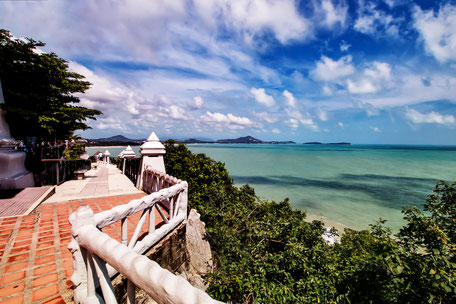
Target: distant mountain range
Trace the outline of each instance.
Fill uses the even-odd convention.
[[[204,141],[195,139],[181,140],[177,140],[175,141],[179,143],[192,144],[197,143],[201,144],[208,143],[215,144],[213,143],[220,144],[295,144],[295,142],[291,141],[263,141],[255,138],[251,136],[244,136],[246,137],[241,137],[234,139],[222,139],[215,141]]]
[[[306,142],[303,144],[310,145],[351,145],[351,143],[347,142],[341,142],[329,143],[313,142]]]
[[[174,140],[178,143],[191,144],[233,144],[297,144],[293,141],[263,141],[255,138],[251,136],[246,136],[233,139],[222,139],[214,141],[210,140],[200,139],[195,139],[193,138],[185,140]],[[124,145],[139,145],[143,143],[146,139],[131,139],[126,137],[122,135],[117,135],[111,137],[105,138],[91,139],[87,139],[87,145],[90,146],[105,145],[103,146]],[[350,145],[350,143],[346,142],[329,143],[313,142],[307,142],[303,144],[309,144],[318,145],[322,144],[335,145]]]
[[[127,144],[132,145],[140,145],[143,141],[144,143],[145,139],[130,139],[122,135],[118,135],[106,138],[91,139],[87,139],[87,145],[90,146],[96,146],[101,145],[106,146],[123,145]]]

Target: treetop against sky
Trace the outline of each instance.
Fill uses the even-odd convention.
[[[81,136],[92,137],[110,136],[120,133],[132,138],[145,138],[153,129],[161,138],[178,137],[224,138],[250,134],[263,140],[328,141],[348,141],[356,143],[393,143],[456,144],[456,1],[415,1],[401,0],[355,1],[229,0],[119,1],[44,1],[0,1],[0,28],[8,29],[16,38],[28,37],[45,42],[44,52],[52,51],[68,61],[71,70],[85,76],[93,86],[80,97],[82,106],[101,110],[105,114],[89,124],[93,129],[82,132]]]

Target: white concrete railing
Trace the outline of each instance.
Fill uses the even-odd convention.
[[[187,183],[149,169],[145,173],[151,182],[153,178],[160,182],[153,193],[140,199],[133,200],[128,203],[94,215],[89,206],[81,206],[70,217],[72,239],[68,247],[73,255],[73,275],[71,279],[74,286],[74,297],[75,303],[104,303],[94,290],[100,285],[105,303],[116,303],[110,278],[118,272],[127,278],[127,303],[134,303],[135,285],[143,290],[159,303],[217,303],[204,292],[191,286],[187,281],[174,275],[146,257],[141,255],[187,219]],[[101,231],[101,229],[121,220],[121,244]],[[129,242],[128,240],[128,216],[143,211],[138,224]],[[155,210],[157,210],[164,223],[159,228],[155,229]],[[148,217],[149,219],[147,234],[138,242],[142,228]]]
[[[148,193],[152,193],[179,183],[182,182],[176,178],[162,172],[155,170],[150,166],[146,166],[144,174],[143,191]]]

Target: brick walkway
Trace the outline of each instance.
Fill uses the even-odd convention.
[[[68,216],[82,204],[87,204],[93,209],[94,213],[110,209],[115,206],[127,203],[133,199],[144,197],[144,193],[127,195],[71,201],[60,203],[46,204],[39,207],[34,214],[0,219],[0,303],[72,303],[72,294],[70,278],[73,272],[71,254],[67,248],[70,241],[70,225],[68,221]],[[120,241],[120,222],[102,229],[112,237]],[[129,216],[129,238],[133,233],[134,228],[139,218],[140,214]],[[160,217],[156,215],[157,222]]]

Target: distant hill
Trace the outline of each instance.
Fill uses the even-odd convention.
[[[89,146],[104,145],[108,146],[119,145],[127,145],[125,144],[134,145],[140,145],[143,141],[144,143],[145,139],[131,139],[126,137],[122,135],[117,135],[106,138],[90,139],[87,139],[87,145]]]
[[[343,142],[329,143],[313,142],[306,142],[302,144],[309,145],[351,145],[351,143],[347,142]]]
[[[208,141],[202,140],[191,138],[192,139],[182,140],[175,140],[176,143],[190,144],[199,143],[213,143],[213,141]]]
[[[251,136],[244,136],[246,137],[241,137],[234,139],[222,139],[215,141],[199,139],[194,139],[180,140],[176,140],[175,139],[176,143],[192,144],[248,144],[296,144],[295,142],[291,141],[263,141],[255,138]]]
[[[264,143],[264,142],[251,136],[244,136],[246,137],[241,137],[234,139],[224,139],[218,140],[215,142],[220,143],[229,143],[227,144],[234,143],[249,144],[253,144]]]
[[[263,141],[255,138],[251,136],[244,136],[246,137],[241,137],[234,139],[225,139],[217,140],[216,143],[223,144],[295,144],[295,142],[291,141]]]

